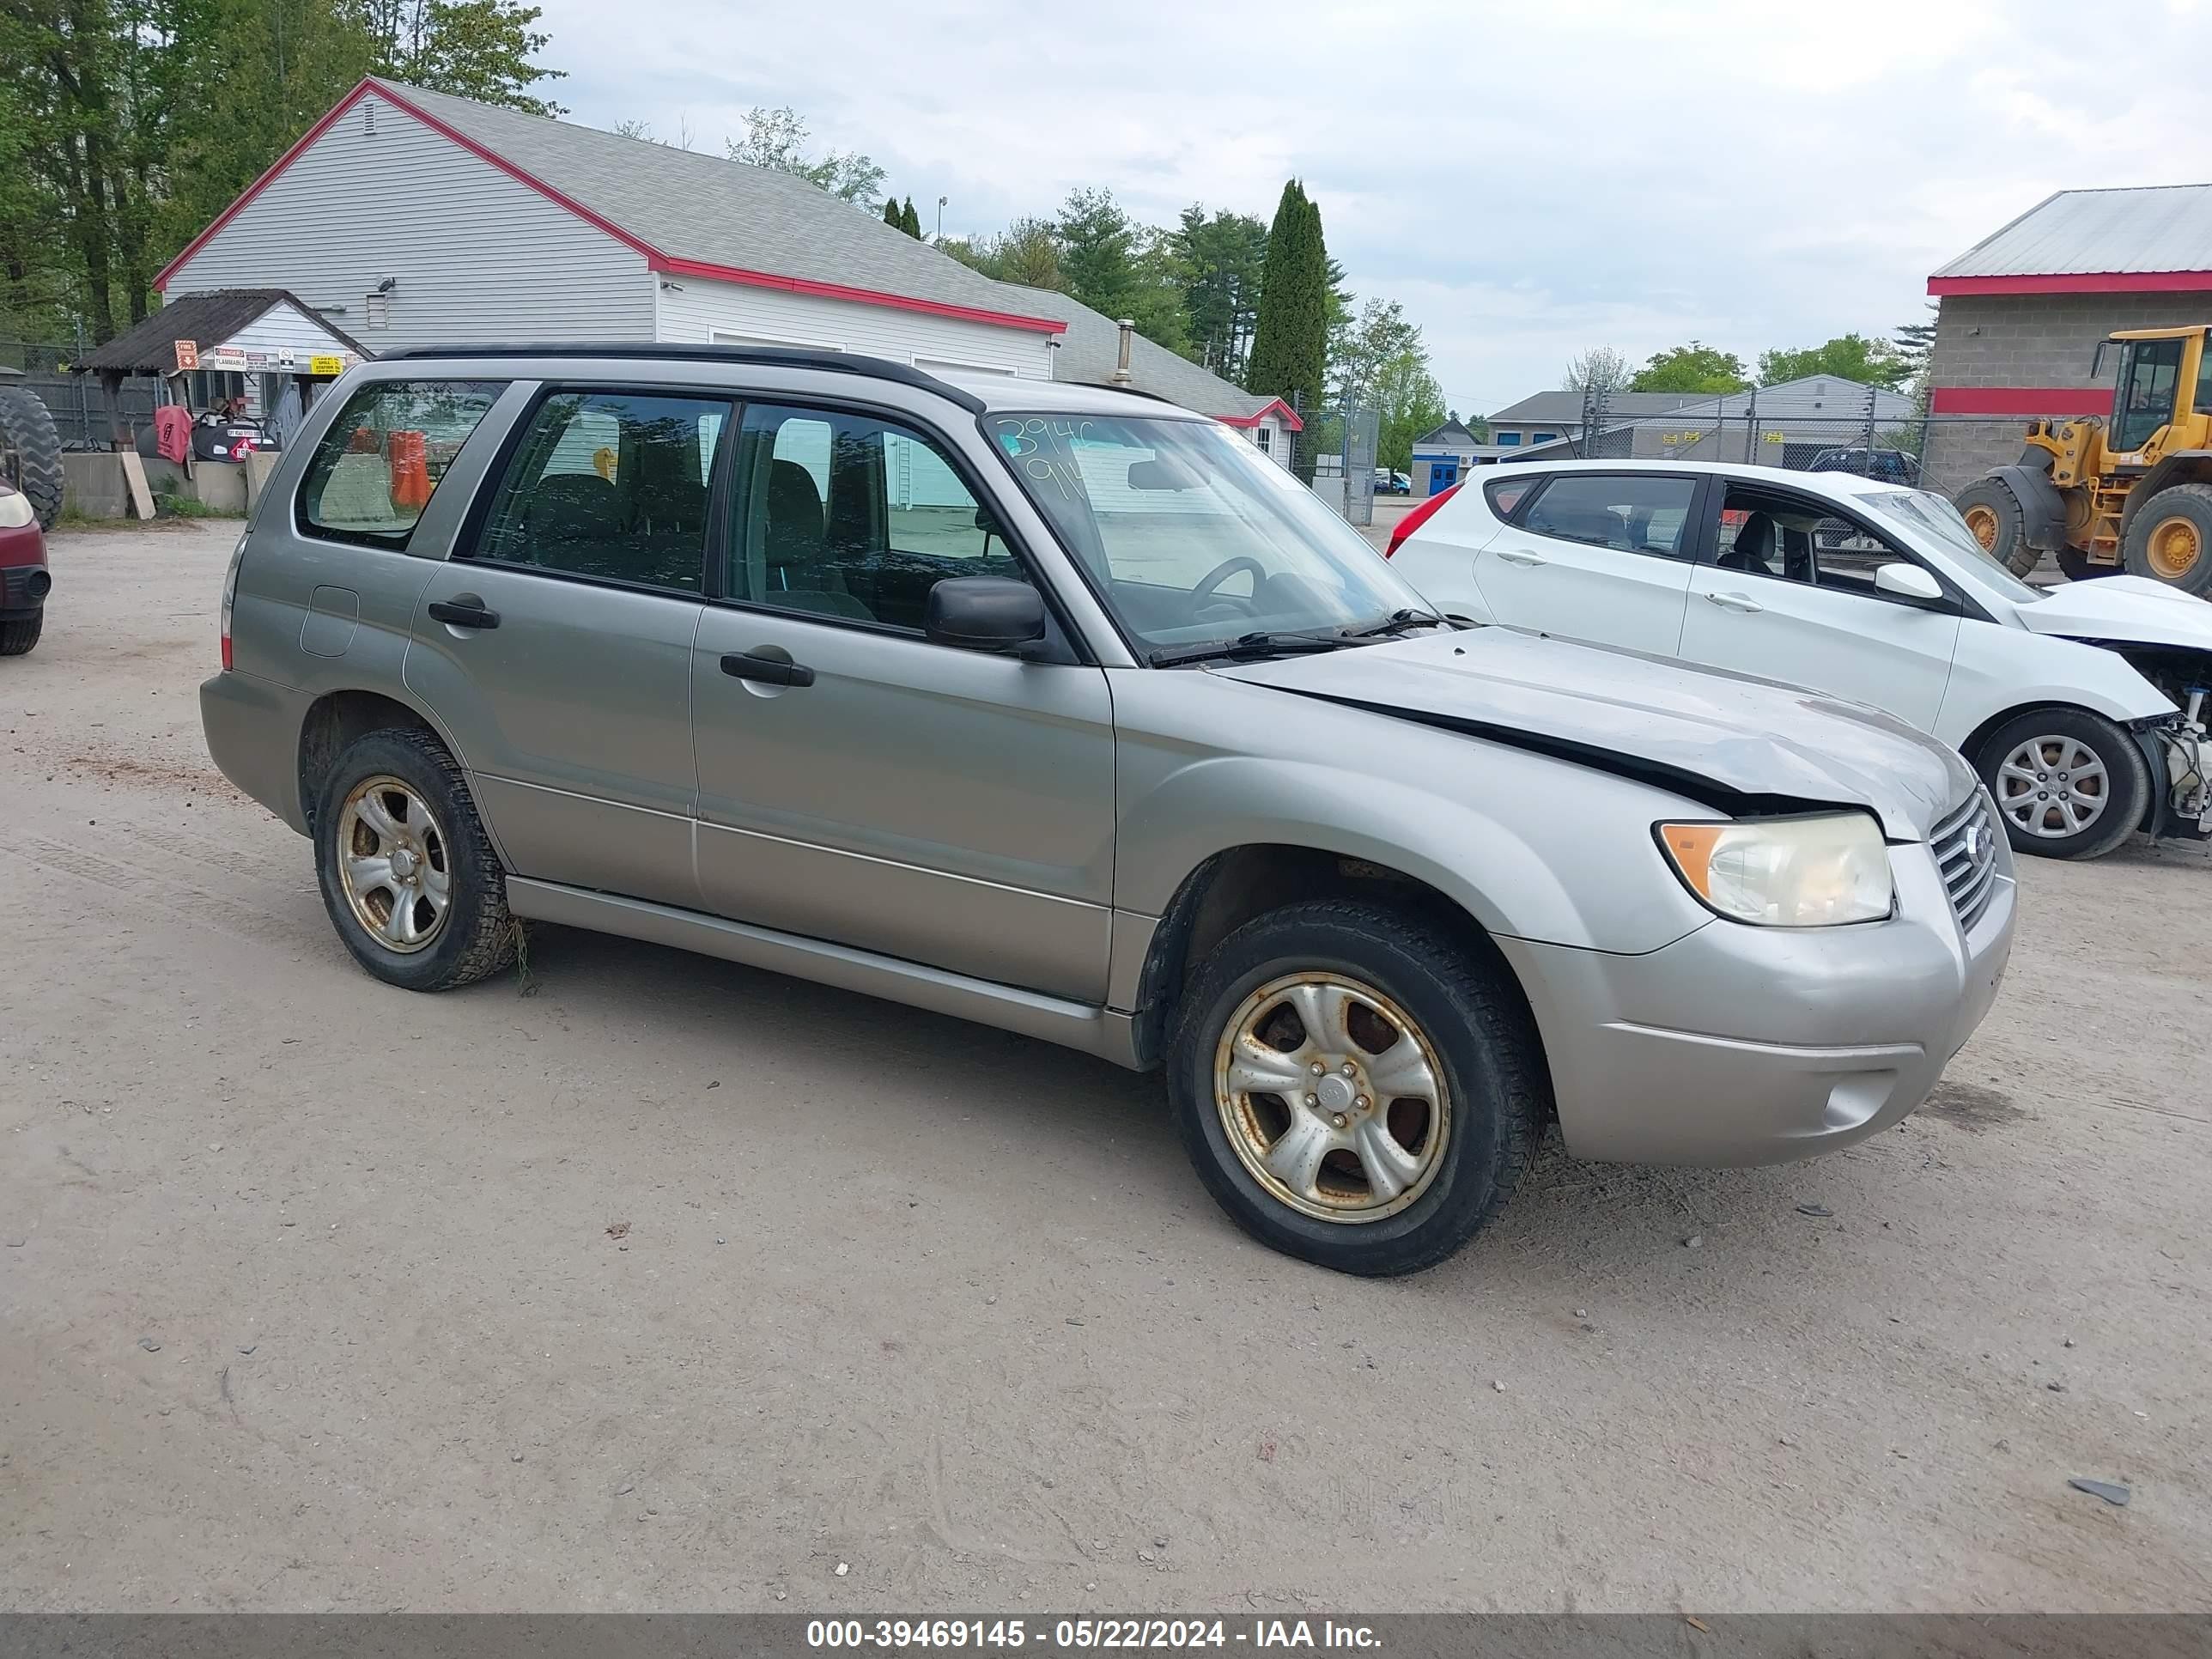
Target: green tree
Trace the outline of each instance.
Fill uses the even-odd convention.
[[[894,195],[885,198],[882,217],[885,224],[897,229],[904,229],[903,213],[899,198]]]
[[[1400,302],[1368,300],[1354,325],[1345,331],[1331,363],[1331,396],[1338,402],[1368,405],[1376,402],[1378,383],[1385,366],[1410,353],[1425,368],[1427,361],[1419,328],[1406,319]]]
[[[1245,382],[1249,391],[1281,398],[1304,411],[1318,415],[1324,389],[1328,331],[1329,264],[1320,213],[1297,179],[1285,183],[1270,231],[1258,311]],[[1300,475],[1310,480],[1315,446],[1300,446]]]
[[[905,199],[902,210],[900,227],[909,237],[918,240],[922,236],[918,214],[913,199],[909,194]]]
[[[1164,234],[1167,257],[1172,260],[1189,351],[1194,360],[1224,378],[1241,382],[1244,377],[1267,246],[1267,228],[1258,217],[1218,210],[1209,215],[1200,204],[1183,209],[1176,226]]]
[[[790,106],[776,107],[755,106],[745,112],[746,137],[726,142],[729,159],[803,178],[828,192],[864,209],[873,200],[885,177],[885,169],[862,152],[830,152],[817,158],[809,155],[810,128],[805,119]]]
[[[1740,357],[1692,340],[1690,343],[1656,354],[1629,380],[1627,389],[1634,392],[1728,393],[1745,389],[1749,385]]]
[[[1854,332],[1832,339],[1819,347],[1796,349],[1778,349],[1761,352],[1758,365],[1759,385],[1765,386],[1822,374],[1893,389],[1910,380],[1913,367],[1887,339],[1870,338]]]
[[[1066,292],[1066,283],[1060,269],[1059,245],[1051,222],[1036,218],[1026,217],[1016,220],[1004,234],[973,239],[947,238],[937,245],[941,252],[988,276],[1016,284]]]
[[[375,72],[411,85],[551,117],[565,112],[562,106],[528,90],[539,81],[562,78],[564,72],[544,68],[530,61],[549,44],[550,36],[536,27],[543,9],[511,0],[351,0],[369,28],[376,54]]]
[[[1396,471],[1410,471],[1413,441],[1450,417],[1440,388],[1429,369],[1425,353],[1415,346],[1401,351],[1377,367],[1369,398],[1379,411],[1377,465]]]
[[[1078,188],[1069,192],[1053,225],[1068,292],[1086,305],[1111,316],[1126,315],[1134,284],[1134,225],[1107,188]]]

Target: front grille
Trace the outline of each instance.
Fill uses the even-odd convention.
[[[1969,800],[1936,826],[1929,840],[1952,906],[1963,930],[1969,932],[1986,911],[1996,892],[1998,839],[2003,832],[1990,809],[1985,791],[1978,788]]]

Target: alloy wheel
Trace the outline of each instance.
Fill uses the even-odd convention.
[[[411,954],[429,947],[441,933],[452,905],[453,876],[447,837],[422,797],[407,783],[388,775],[371,777],[356,787],[343,803],[337,828],[337,859],[342,887],[356,920],[378,945],[396,953]]]
[[[1213,1064],[1216,1104],[1229,1141],[1249,1173],[1271,1196],[1305,1215],[1340,1223],[1369,1223],[1404,1210],[1426,1190],[1441,1164],[1451,1127],[1451,1105],[1437,1050],[1402,1007],[1371,986],[1338,973],[1316,970],[1286,975],[1261,985],[1243,1000],[1224,1026]]]
[[[2102,817],[2109,802],[2110,781],[2104,762],[2087,745],[2072,737],[2044,736],[2020,744],[1998,768],[1998,805],[2001,811],[2026,834],[2045,839],[2066,839],[2084,832]]]

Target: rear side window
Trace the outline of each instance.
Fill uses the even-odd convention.
[[[625,584],[700,592],[714,466],[733,407],[727,400],[639,392],[558,392],[539,404],[514,449],[473,556]]]
[[[1673,557],[1684,556],[1696,484],[1693,479],[1655,475],[1557,474],[1522,518],[1522,527],[1531,533],[1620,550]]]
[[[403,550],[450,463],[505,386],[501,382],[402,381],[374,384],[353,393],[319,444],[295,502],[295,525],[302,535]]]
[[[1541,477],[1521,477],[1492,482],[1485,487],[1486,497],[1493,514],[1501,520],[1509,519],[1516,507],[1542,480]]]

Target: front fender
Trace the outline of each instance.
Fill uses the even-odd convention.
[[[1986,633],[1970,622],[1963,632],[1933,735],[1955,747],[1963,747],[2001,715],[2040,705],[2081,708],[2121,724],[2176,713],[2174,702],[2117,653],[2099,645],[2010,628],[1989,627]]]
[[[1434,887],[1492,933],[1626,953],[1659,949],[1709,920],[1668,867],[1650,829],[1664,817],[1712,817],[1711,809],[1642,783],[1499,744],[1215,678],[1153,673],[1116,678],[1116,697],[1121,811],[1116,841],[1115,908],[1159,916],[1184,879],[1207,859],[1244,845],[1305,847],[1400,872]],[[1234,748],[1193,741],[1203,726],[1237,733]]]

